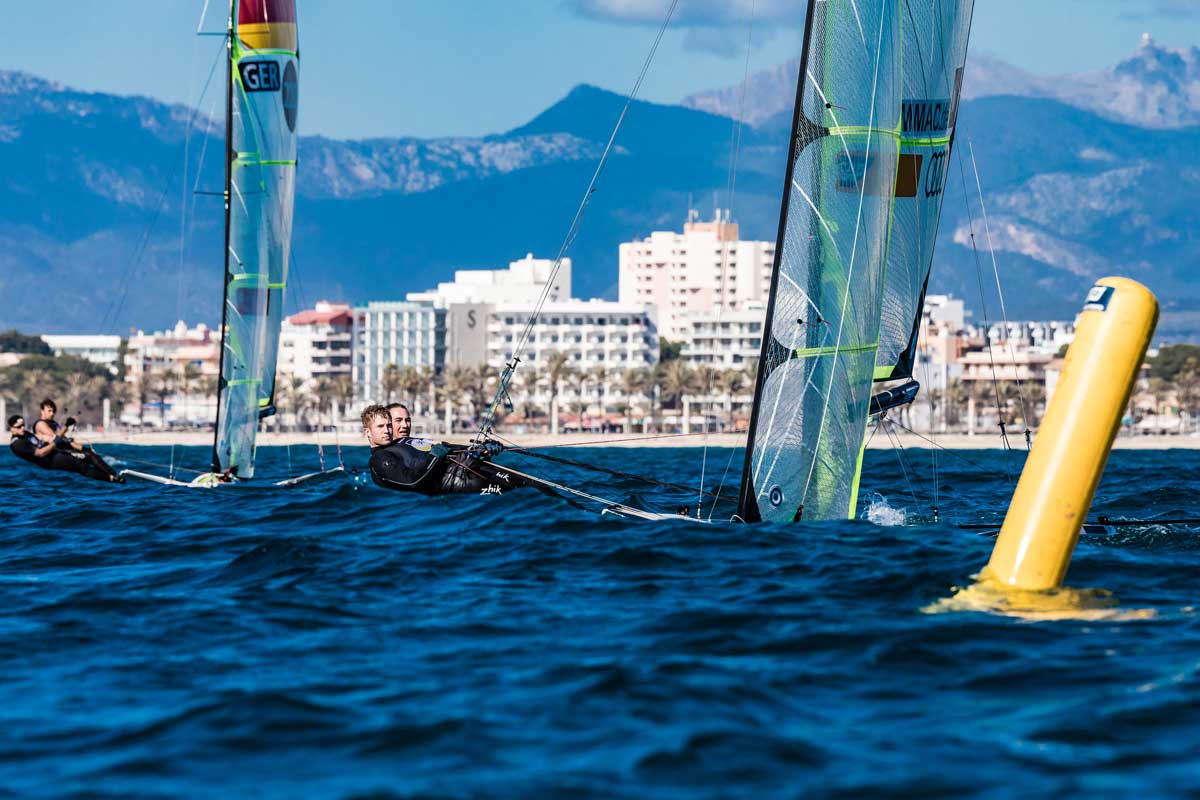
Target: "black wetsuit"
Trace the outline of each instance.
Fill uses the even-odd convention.
[[[409,491],[431,496],[447,494],[499,494],[527,485],[524,480],[501,467],[469,454],[465,447],[451,447],[444,456],[438,457],[430,450],[442,444],[433,440],[405,438],[384,447],[374,448],[370,460],[370,470],[373,481],[381,487],[400,491]]]
[[[91,450],[81,452],[61,449],[56,449],[41,457],[35,456],[35,451],[42,445],[33,433],[27,433],[20,437],[13,438],[10,444],[10,450],[18,457],[44,469],[71,472],[93,479],[107,482],[114,481],[117,477],[113,469]]]

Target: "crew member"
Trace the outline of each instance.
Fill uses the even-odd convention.
[[[110,482],[125,483],[123,479],[94,451],[80,447],[79,451],[64,450],[53,438],[44,443],[34,433],[27,431],[24,418],[19,415],[14,415],[7,420],[11,437],[10,447],[15,455],[40,467],[50,470],[72,472],[92,479]],[[45,421],[44,417],[39,422]]]
[[[490,442],[475,450],[428,439],[394,438],[391,417],[384,406],[372,405],[363,410],[362,421],[364,432],[372,448],[370,470],[373,481],[381,487],[401,491],[408,491],[433,496],[445,494],[499,494],[526,485],[523,480],[489,461],[503,449],[498,443]]]
[[[386,406],[390,418],[392,439],[395,441],[411,436],[412,421],[410,413],[407,407],[403,404],[394,401]]]

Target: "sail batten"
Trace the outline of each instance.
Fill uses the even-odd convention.
[[[297,27],[294,0],[232,0],[230,6],[226,157],[226,236],[221,371],[213,462],[214,471],[246,478],[253,476],[256,433],[261,418],[273,412],[276,365],[291,242],[297,145],[298,75]]]
[[[884,272],[901,138],[901,81],[900,0],[810,0],[775,260],[739,505],[740,516],[747,521],[845,518],[852,515],[872,381],[875,373]]]

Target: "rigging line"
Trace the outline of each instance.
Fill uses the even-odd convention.
[[[509,385],[516,367],[520,362],[520,355],[539,317],[563,261],[580,229],[582,221],[601,176],[614,147],[617,136],[642,85],[680,0],[672,0],[670,5],[634,84],[619,115],[566,235],[560,246],[551,270],[529,319],[512,352],[511,359],[505,367],[492,400],[483,416],[480,427],[473,441],[479,442],[486,438],[492,426],[497,408],[507,395]]]
[[[178,173],[177,165],[163,186],[154,215],[144,232],[141,240],[135,249],[134,254],[118,283],[121,288],[120,299],[109,305],[109,310],[104,314],[102,329],[107,329],[109,325],[115,325],[122,312],[132,280],[133,274],[149,247],[149,241],[154,228],[161,217],[171,185]],[[191,130],[199,114],[200,107],[210,85],[224,47],[222,43],[211,66],[205,83],[187,122],[187,131]]]
[[[995,250],[990,230],[990,225],[982,190],[980,174],[978,169],[973,147],[973,142],[968,129],[967,134],[968,146],[979,198],[980,207],[993,269],[1004,326],[1004,331],[1013,365],[1014,373],[1021,405],[1023,418],[1027,434],[1031,424],[1025,397],[1025,391],[1016,359],[1015,351],[1009,331],[1009,324],[1003,292],[999,275]],[[1029,447],[1029,436],[1026,436],[1027,447]]]
[[[922,502],[918,499],[916,490],[908,471],[905,459],[906,452],[902,444],[889,423],[885,432],[893,446],[893,450],[896,454],[915,506],[920,506]],[[884,417],[882,421],[890,422],[890,418]]]
[[[864,175],[856,218],[855,233],[849,261],[835,347],[840,350],[855,263],[867,185],[867,171],[870,162],[872,134],[868,136],[864,161]],[[886,15],[880,14],[880,25],[875,54],[875,61],[868,124],[868,130],[874,131],[877,93],[881,58],[880,54],[885,23]],[[813,449],[814,453],[819,453],[825,427],[824,423],[828,412],[834,377],[837,373],[836,362],[829,369],[830,374],[824,395],[824,402],[819,420],[817,438]],[[806,501],[809,488],[819,459],[815,457],[811,461],[801,498],[801,505]]]
[[[1003,411],[1000,405],[1000,395],[993,349],[991,345],[990,326],[983,286],[982,271],[976,238],[974,216],[970,210],[969,195],[965,178],[965,169],[962,162],[961,148],[956,148],[955,152],[962,184],[964,207],[969,219],[971,245],[976,267],[977,280],[984,323],[985,345],[987,349],[992,375],[993,388],[995,392],[998,416],[1001,421],[1001,435],[1006,451],[1011,450],[1003,421]],[[1011,486],[1013,482],[1011,466],[1005,457],[1006,480]]]
[[[717,504],[721,498],[720,497],[722,491],[735,456],[738,454],[738,449],[731,449],[730,456],[714,497],[713,503],[710,509],[708,520],[711,522],[715,513]],[[730,502],[736,502],[736,498],[730,498]]]
[[[695,491],[693,487],[646,477],[635,474],[596,465],[535,452],[516,447],[506,448],[506,452],[511,452],[551,462],[609,475],[613,477],[637,481],[651,485],[688,492]],[[700,495],[714,497],[719,496],[712,492],[700,489]]]
[[[952,455],[984,473],[997,478],[1003,477],[997,472],[989,468],[985,467],[966,457],[961,455],[958,451],[948,448],[933,440],[902,424],[891,421],[893,425],[922,440],[948,455]]]
[[[541,450],[568,447],[580,447],[596,445],[604,445],[628,442],[638,442],[674,438],[693,437],[703,435],[699,432],[694,433],[671,433],[648,436],[640,436],[617,439],[610,438],[580,442],[570,442],[532,447],[523,447],[527,450]],[[516,442],[512,440],[493,432],[492,434],[497,440],[512,442],[515,446]]]
[[[753,43],[753,26],[756,3],[752,0],[747,28],[747,40],[743,79],[740,89],[738,114],[731,128],[730,161],[727,182],[727,214],[732,217],[736,188],[737,172]],[[726,298],[728,294],[727,283],[727,274],[729,258],[729,247],[724,237],[725,230],[720,219],[720,209],[717,209],[717,236],[721,251],[719,298],[720,302],[717,311],[715,336],[719,338]],[[704,441],[697,507],[697,517],[702,516],[703,490],[706,476],[709,434],[708,416],[707,411],[704,416]],[[712,397],[716,371],[711,369],[707,375],[706,400]]]

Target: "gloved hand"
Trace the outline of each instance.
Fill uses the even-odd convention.
[[[480,447],[485,457],[491,458],[496,456],[503,452],[505,448],[504,445],[497,441],[493,440],[486,440]]]
[[[450,453],[450,449],[445,443],[437,443],[432,446],[429,452],[436,458],[441,459],[446,457]]]
[[[77,420],[73,417],[68,416],[65,422],[65,427],[69,428],[77,424]]]

